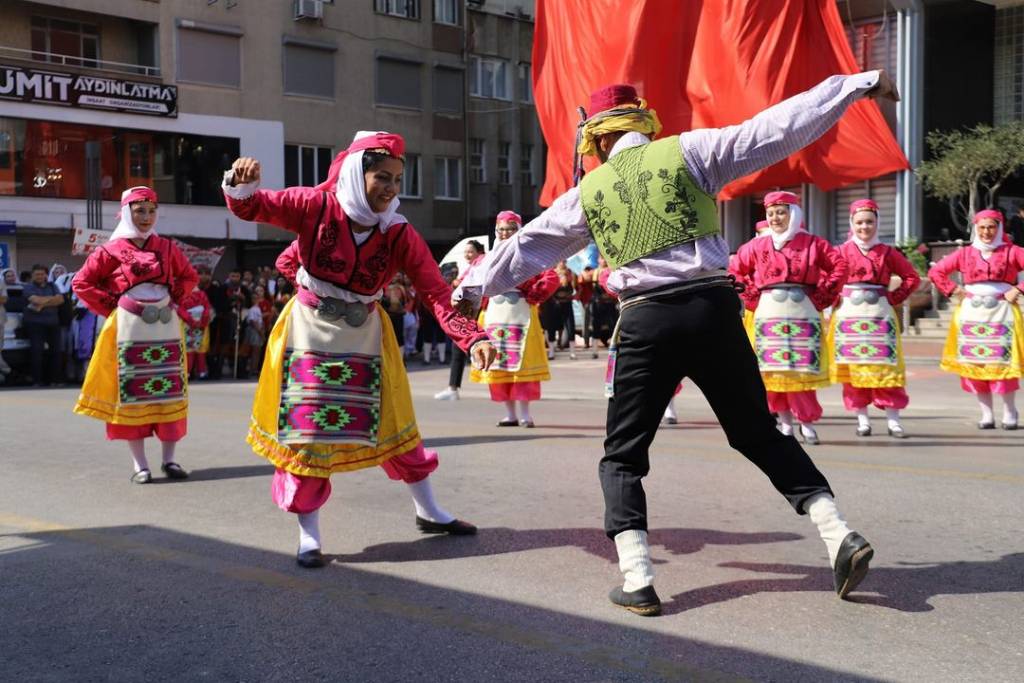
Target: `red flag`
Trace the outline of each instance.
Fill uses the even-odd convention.
[[[611,83],[631,83],[658,113],[667,136],[695,128],[719,127],[740,123],[768,107],[816,85],[830,75],[859,72],[834,0],[688,0],[680,3],[655,0],[538,0],[533,57],[534,91],[539,120],[549,149],[541,205],[547,205],[570,187],[578,105],[587,106],[590,91]],[[819,140],[776,165],[730,183],[718,195],[723,200],[769,188],[810,182],[825,190],[910,167],[875,102],[861,100],[849,108],[839,123]]]

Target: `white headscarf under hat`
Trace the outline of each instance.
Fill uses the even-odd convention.
[[[975,216],[971,231],[971,241],[974,248],[980,251],[983,257],[987,259],[995,250],[1004,245],[1004,226],[1001,213],[991,210],[984,210],[978,212]],[[991,243],[987,243],[981,240],[977,232],[977,221],[986,219],[997,220],[997,231],[995,237]]]
[[[150,235],[156,235],[156,227],[157,217],[155,216],[151,227],[145,232],[140,231],[134,223],[131,213],[131,203],[126,203],[122,205],[120,212],[119,222],[108,241],[111,242],[118,239],[145,239]],[[136,188],[128,188],[122,194],[122,201],[124,201]]]
[[[379,226],[383,234],[393,225],[408,222],[406,218],[397,212],[400,203],[397,196],[393,198],[386,209],[379,213],[373,211],[368,202],[366,195],[366,183],[362,163],[364,150],[360,150],[347,155],[343,161],[336,189],[336,195],[343,209],[350,220],[365,226]],[[377,131],[358,131],[352,141],[375,135]]]
[[[770,235],[775,249],[780,249],[789,241],[799,233],[805,231],[803,220],[802,210],[800,206],[795,204],[787,204],[789,211],[789,224],[786,230],[781,233],[776,233],[771,228],[767,231]]]

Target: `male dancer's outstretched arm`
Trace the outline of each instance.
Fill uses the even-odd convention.
[[[813,88],[769,108],[740,124],[717,129],[697,129],[680,134],[679,141],[687,169],[700,187],[710,194],[715,194],[727,183],[773,164],[798,151],[823,135],[839,120],[850,104],[863,97],[899,99],[895,86],[885,71],[870,71],[858,74],[832,76]],[[506,291],[582,249],[591,239],[580,200],[579,188],[572,188],[557,198],[548,209],[518,232],[514,238],[502,242],[475,267],[453,294],[453,302],[466,301],[473,305],[482,298]]]

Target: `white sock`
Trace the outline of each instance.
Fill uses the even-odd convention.
[[[664,414],[664,418],[676,420],[677,416],[674,403],[675,399],[674,397],[670,398],[666,409]]]
[[[801,432],[805,437],[809,437],[816,434],[816,430],[814,429],[812,425],[808,424],[801,423],[800,426]]]
[[[1018,413],[1015,404],[1015,397],[1016,391],[1003,394],[1003,403],[1004,407],[1003,418],[1003,423],[1016,423],[1018,419]]]
[[[862,408],[858,408],[856,411],[858,423],[858,427],[870,427],[870,420],[867,407]]]
[[[819,494],[804,504],[804,509],[809,515],[811,520],[817,527],[821,538],[826,546],[830,562],[830,566],[834,567],[837,554],[842,541],[851,531],[841,516],[835,504],[832,496],[827,494]]]
[[[515,401],[511,400],[504,401],[506,409],[506,420],[516,421],[518,420]]]
[[[432,343],[423,342],[423,358],[424,362],[430,362],[432,353]]]
[[[145,469],[149,469],[148,462],[145,454],[144,439],[128,440],[128,445],[133,461],[135,473]]]
[[[519,413],[521,420],[526,421],[531,421],[532,419],[529,412],[529,401],[518,401]]]
[[[443,524],[453,521],[455,517],[439,506],[435,501],[429,477],[417,482],[407,484],[412,495],[417,516],[427,520]]]
[[[445,361],[445,347],[444,343],[438,343],[438,355],[439,361],[442,365]]]
[[[619,567],[624,577],[623,591],[632,592],[653,584],[654,571],[647,540],[647,532],[640,530],[628,530],[617,534],[614,538],[619,560]]]
[[[792,427],[793,423],[793,416],[791,412],[787,411],[780,411],[778,414],[778,419],[780,424],[784,426]]]
[[[319,509],[310,513],[298,514],[297,516],[300,528],[299,553],[322,548],[321,544],[319,524]]]
[[[164,464],[170,463],[174,461],[174,456],[177,442],[171,441],[161,441],[162,453],[162,459]]]
[[[978,393],[976,395],[981,411],[981,422],[986,423],[990,423],[994,422],[993,405],[992,393]]]
[[[893,429],[902,426],[900,420],[900,413],[899,409],[891,408],[886,408],[885,411],[889,428]]]

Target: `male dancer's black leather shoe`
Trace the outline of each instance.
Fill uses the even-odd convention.
[[[627,610],[642,616],[658,616],[661,612],[661,602],[652,584],[637,590],[628,592],[624,590],[622,586],[617,586],[608,594],[611,602]]]
[[[851,532],[844,539],[839,548],[834,569],[834,587],[840,598],[845,598],[863,579],[867,574],[874,551],[870,544],[862,536],[855,532]]]
[[[319,548],[297,553],[296,561],[299,566],[306,568],[318,568],[326,566],[327,561]]]
[[[416,526],[422,533],[429,534],[440,534],[444,533],[452,535],[473,535],[477,533],[477,527],[469,523],[456,519],[448,523],[439,523],[416,516]]]

